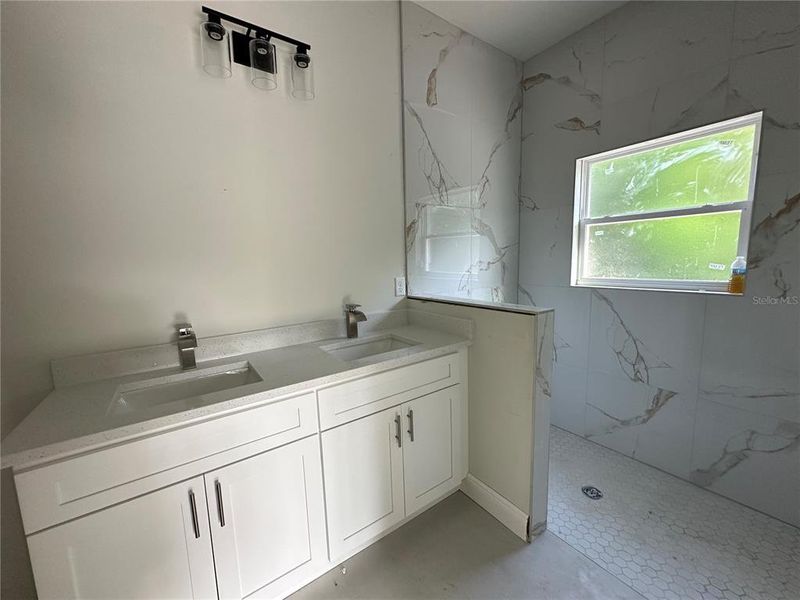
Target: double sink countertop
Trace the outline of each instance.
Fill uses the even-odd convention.
[[[197,369],[181,371],[175,343],[58,360],[51,363],[55,388],[3,441],[2,466],[19,470],[193,424],[281,399],[285,396],[449,354],[470,344],[473,322],[412,309],[370,314],[359,338],[345,339],[343,319],[322,321],[198,340]]]

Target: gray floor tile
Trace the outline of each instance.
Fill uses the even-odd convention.
[[[642,596],[547,531],[530,545],[520,540],[460,492],[453,495],[395,532],[345,562],[294,595],[294,600],[333,599],[404,599],[408,598],[475,599],[513,598],[539,600],[579,600],[633,599],[641,600]]]

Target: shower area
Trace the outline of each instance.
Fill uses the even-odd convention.
[[[409,294],[419,297],[448,297],[555,307],[555,357],[551,395],[551,456],[548,529],[648,598],[800,598],[800,306],[796,300],[800,284],[800,102],[800,4],[793,2],[630,2],[532,57],[511,57],[419,5],[402,2],[407,261]],[[575,161],[581,157],[755,111],[765,111],[750,241],[751,266],[745,298],[698,294],[570,287]],[[603,494],[593,498],[580,489],[592,485]]]

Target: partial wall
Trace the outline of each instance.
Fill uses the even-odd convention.
[[[474,323],[473,341],[469,351],[469,478],[464,491],[521,537],[527,539],[542,529],[546,521],[549,424],[550,366],[552,362],[552,311],[533,311],[523,308],[496,308],[409,299],[408,308],[449,316],[471,319]]]

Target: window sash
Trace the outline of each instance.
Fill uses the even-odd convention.
[[[757,155],[763,111],[757,112],[704,126],[676,133],[652,140],[648,140],[586,157],[578,159],[578,162],[593,163],[638,153],[642,151],[657,149],[685,141],[691,140],[713,134],[740,128],[749,125],[755,125],[756,129],[754,140],[754,155]]]
[[[623,215],[592,218],[587,217],[580,220],[581,226],[586,225],[616,223],[620,223],[632,221],[644,221],[663,218],[687,216],[711,214],[726,212],[732,212],[738,210],[742,212],[747,211],[750,205],[749,201],[741,201],[722,204],[710,204],[694,207],[651,212],[629,213]]]
[[[582,265],[584,257],[585,230],[587,225],[641,221],[669,217],[700,215],[736,211],[741,212],[737,251],[737,255],[747,257],[761,133],[762,111],[660,138],[609,151],[577,160],[576,165],[570,285],[574,286],[709,293],[727,293],[727,282],[719,282],[699,280],[669,280],[629,278],[592,278],[582,276]],[[587,216],[589,200],[589,168],[593,163],[662,147],[720,132],[736,129],[748,125],[755,125],[753,150],[748,195],[748,199],[743,201],[713,204],[650,212],[640,212],[592,218]]]
[[[600,279],[582,278],[579,283],[580,287],[653,291],[692,292],[710,294],[728,294],[728,282],[717,282],[702,280],[667,280],[645,279],[616,279],[604,278]]]

